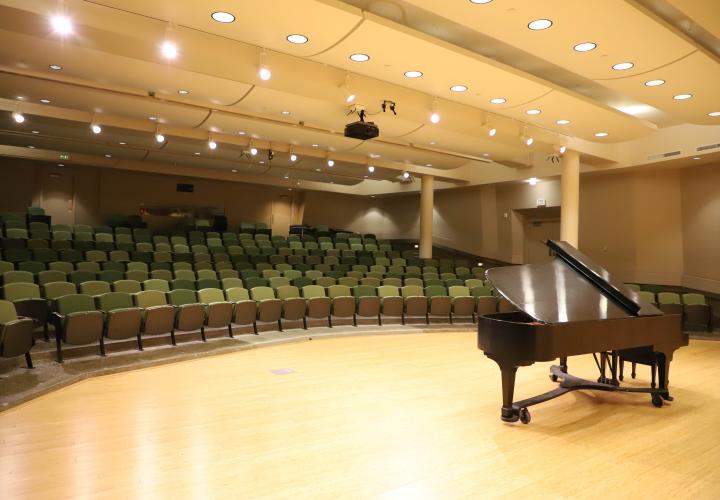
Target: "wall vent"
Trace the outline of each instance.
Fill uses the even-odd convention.
[[[676,156],[681,154],[681,151],[674,151],[670,152],[664,153],[648,156],[647,160],[655,160],[669,157]]]
[[[696,148],[696,151],[700,152],[701,151],[706,151],[708,150],[720,148],[720,144],[711,144],[713,145],[709,145],[701,146]]]

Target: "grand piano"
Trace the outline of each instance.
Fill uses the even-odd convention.
[[[688,344],[688,336],[682,332],[681,315],[664,315],[659,309],[639,298],[638,294],[610,275],[607,271],[569,244],[561,241],[546,241],[554,260],[548,263],[490,268],[485,275],[498,293],[518,309],[513,312],[488,314],[478,319],[478,347],[500,366],[503,402],[500,419],[507,422],[531,422],[528,407],[579,389],[641,393],[650,393],[652,404],[659,407],[672,399],[668,390],[669,367],[675,350]],[[551,367],[550,379],[560,384],[554,390],[522,401],[513,402],[516,371],[519,367],[560,358],[560,364]],[[633,387],[621,386],[618,376],[618,360],[624,360],[648,364],[658,371],[658,384],[647,387]],[[597,381],[584,380],[568,373],[567,357],[592,353],[600,374]]]

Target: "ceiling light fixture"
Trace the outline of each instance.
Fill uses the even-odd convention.
[[[250,149],[250,153],[252,156],[256,156],[258,153],[258,149],[254,147],[251,147]]]
[[[465,85],[454,85],[450,87],[450,90],[454,92],[464,92],[468,90],[468,87]]]
[[[571,123],[570,120],[564,119],[559,119],[561,120],[557,120],[556,123],[558,125],[567,125]]]
[[[612,69],[617,70],[626,70],[630,69],[634,67],[634,63],[630,62],[621,62],[623,63],[619,63],[612,66]]]
[[[356,100],[356,95],[350,88],[350,74],[346,72],[344,83],[340,87],[344,97],[346,104],[351,104]]]
[[[290,155],[290,161],[293,162],[297,161],[298,158],[296,154],[292,153]]]
[[[40,134],[40,132],[36,130],[32,130],[31,133],[34,134]]]
[[[375,167],[371,165],[369,165],[368,168],[368,170],[370,173],[374,173],[375,169]]]
[[[122,141],[118,143],[120,144],[118,145],[126,145],[127,143],[123,141]]]
[[[350,55],[350,59],[355,62],[365,62],[369,60],[370,58],[367,54],[361,53],[355,53]]]
[[[526,137],[528,138],[525,138],[525,143],[527,147],[532,146],[534,142],[534,138],[530,137]]]
[[[560,146],[559,150],[560,154],[564,154],[566,152],[567,148],[564,144],[563,146]]]
[[[101,133],[102,132],[102,128],[99,124],[93,123],[90,128],[93,133],[97,135]]]
[[[180,89],[179,91],[178,89],[178,94],[183,95],[189,95],[190,93],[190,91],[184,89]]]
[[[493,127],[488,130],[488,135],[491,137],[495,137],[497,133],[497,129]]]
[[[530,30],[544,30],[550,28],[553,24],[551,20],[545,19],[540,19],[532,21],[527,25]]]
[[[165,141],[165,137],[160,131],[159,126],[157,129],[156,127],[156,132],[155,136],[156,142],[160,143],[164,143]]]
[[[526,113],[528,115],[537,115],[541,114],[541,110],[539,109],[529,109],[531,110],[527,110]]]
[[[708,113],[708,116],[713,117],[719,117],[720,115],[720,111],[716,111]]]
[[[409,70],[411,71],[406,71],[404,74],[405,77],[410,78],[418,78],[423,76],[423,72],[416,70]]]
[[[327,162],[327,166],[331,168],[334,167],[335,163],[334,160],[330,159],[328,159]]]
[[[538,183],[538,179],[534,177],[532,177],[527,180],[527,181],[530,186],[534,186]]]
[[[432,105],[430,118],[430,122],[434,124],[438,124],[440,121],[440,114],[438,113],[437,106],[437,101],[438,100],[434,99]]]
[[[700,157],[694,157],[691,159],[695,160],[699,160],[702,158]]]
[[[40,100],[40,102],[44,104],[49,104],[52,102],[48,99],[44,99],[46,98]]]
[[[21,124],[25,122],[25,118],[23,114],[19,112],[14,112],[12,115],[13,118],[16,123]]]
[[[290,111],[284,110],[282,112],[281,110],[281,115],[285,116],[289,116],[291,113]]]
[[[50,64],[52,65],[49,65],[49,68],[54,71],[60,71],[63,69],[62,66],[54,64]]]
[[[173,60],[177,58],[178,54],[178,49],[176,44],[171,41],[167,40],[162,43],[161,48],[161,53],[163,57],[169,60]]]
[[[655,80],[650,80],[646,82],[645,81],[645,86],[652,87],[658,86],[662,85],[666,83],[665,80],[659,79],[653,79]]]
[[[491,98],[489,102],[493,104],[503,104],[507,102],[508,101],[504,98]]]
[[[149,116],[148,119],[152,121],[157,121],[157,117],[153,116]]]
[[[607,132],[598,132],[593,135],[596,137],[600,137],[598,138],[607,137],[609,134]]]
[[[104,156],[107,158],[112,158],[112,155],[110,154],[105,154]]]
[[[69,35],[73,33],[73,26],[71,21],[68,17],[61,15],[54,15],[51,19],[51,25],[55,33],[61,36],[65,36]]]
[[[266,54],[263,49],[260,53],[259,59],[258,74],[261,80],[266,81],[270,80],[272,76],[270,69],[266,66]]]
[[[673,96],[673,99],[676,100],[686,100],[691,98],[692,96],[692,94],[680,94]]]
[[[471,3],[478,5],[487,4],[493,1],[491,0],[470,0],[470,4]]]
[[[28,148],[31,149],[35,149],[37,148],[33,145],[29,145]]]
[[[224,23],[230,23],[234,22],[236,18],[233,14],[226,12],[220,11],[216,11],[218,12],[213,12],[211,16],[213,20],[217,22]]]
[[[596,48],[597,46],[598,45],[592,42],[583,42],[585,43],[581,43],[574,46],[574,50],[578,52],[587,52],[592,50]]]
[[[308,37],[304,35],[300,34],[291,34],[286,37],[287,41],[293,44],[304,44],[308,42]]]
[[[208,148],[212,150],[216,150],[217,148],[217,144],[214,140],[210,139],[208,142]]]
[[[410,175],[410,173],[406,171],[404,171],[402,175],[404,179],[409,179]]]

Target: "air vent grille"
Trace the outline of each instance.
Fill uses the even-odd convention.
[[[710,145],[707,145],[696,148],[696,151],[700,152],[701,151],[706,151],[708,150],[720,148],[720,144],[714,144]]]
[[[676,156],[681,154],[681,151],[674,151],[670,152],[659,154],[648,156],[648,160],[655,160],[670,157]]]

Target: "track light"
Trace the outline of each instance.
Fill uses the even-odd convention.
[[[91,131],[96,135],[101,133],[102,131],[102,127],[99,125],[95,123],[94,123],[92,124],[91,125]]]
[[[217,149],[217,144],[214,140],[210,139],[208,142],[208,145],[209,149],[213,150]]]
[[[55,33],[62,36],[66,36],[73,33],[73,26],[71,21],[68,17],[61,15],[56,15],[51,18],[51,25]]]
[[[333,168],[335,164],[334,160],[330,159],[328,159],[327,162],[327,166]]]
[[[14,112],[12,115],[13,118],[16,123],[21,124],[25,122],[25,118],[23,114],[19,112]]]
[[[160,131],[157,127],[155,136],[156,142],[160,143],[164,143],[165,141],[165,137]]]
[[[250,153],[252,156],[256,156],[258,153],[258,149],[254,147],[251,147],[250,149]]]
[[[290,156],[290,161],[293,162],[297,161],[297,155],[293,153],[291,153]]]
[[[269,149],[267,155],[268,153],[268,161],[272,161],[274,157],[274,151],[271,149]]]
[[[432,105],[430,119],[431,123],[436,124],[440,122],[440,116],[437,109],[437,101],[438,100],[434,99]]]
[[[403,179],[409,179],[410,177],[410,173],[406,171],[404,171],[402,175],[403,177]]]
[[[261,80],[266,81],[270,80],[272,76],[270,69],[266,66],[266,54],[264,50],[260,54],[260,59],[258,69],[258,74]]]
[[[525,138],[525,144],[528,146],[532,146],[532,145],[534,142],[534,138],[530,137],[526,137],[528,138]]]
[[[371,165],[369,165],[368,168],[368,170],[370,173],[374,173],[375,169],[375,167]]]
[[[532,177],[527,180],[527,181],[530,186],[534,186],[538,183],[538,179],[534,177]]]
[[[497,129],[495,128],[491,128],[488,130],[488,134],[491,138],[492,137],[496,136],[497,132]]]
[[[165,59],[173,60],[176,59],[178,54],[178,49],[176,44],[166,39],[161,46],[161,53]]]
[[[563,145],[559,149],[560,154],[564,154],[566,152],[567,148],[567,147]]]
[[[349,73],[346,73],[345,81],[340,87],[344,97],[346,104],[352,104],[356,99],[356,95],[350,88],[350,77]]]

